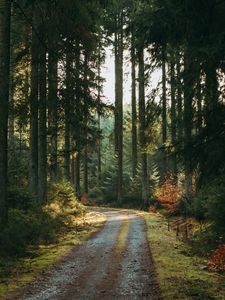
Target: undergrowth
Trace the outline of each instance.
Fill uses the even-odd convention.
[[[77,200],[70,184],[66,182],[59,182],[50,185],[48,191],[48,202],[41,206],[37,205],[27,191],[24,192],[24,196],[16,201],[19,196],[23,195],[22,189],[17,193],[18,188],[13,188],[11,194],[12,205],[10,211],[8,225],[1,229],[0,236],[0,299],[6,299],[6,296],[12,295],[11,300],[14,296],[14,293],[25,284],[31,282],[45,270],[53,265],[62,257],[71,250],[73,246],[81,243],[100,227],[105,220],[103,216],[95,213],[87,213],[86,208],[80,203]]]
[[[158,214],[154,214],[145,214],[148,231],[148,236],[151,249],[161,290],[165,300],[176,299],[195,299],[193,300],[225,299],[225,280],[224,275],[207,271],[207,262],[204,257],[201,257],[193,254],[192,250],[187,243],[183,242],[176,237],[176,233],[172,230],[168,231],[168,225],[166,219]]]
[[[9,211],[8,224],[0,229],[0,253],[4,256],[24,256],[31,247],[38,247],[39,244],[46,244],[58,241],[57,240],[57,235],[71,225],[76,217],[84,213],[85,211],[84,207],[78,202],[72,188],[69,183],[65,182],[51,184],[49,188],[48,197],[48,202],[40,207],[26,191],[23,195],[21,190],[17,195],[15,188],[10,195],[10,200],[13,204]]]

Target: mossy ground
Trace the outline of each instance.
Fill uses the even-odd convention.
[[[0,298],[5,300],[7,296],[11,295],[27,283],[32,281],[44,271],[52,266],[71,250],[74,245],[78,245],[90,237],[91,234],[95,232],[101,227],[105,220],[105,216],[101,214],[91,212],[86,214],[86,216],[81,218],[77,218],[73,225],[71,225],[69,230],[60,234],[57,243],[46,245],[39,245],[38,249],[30,249],[29,254],[24,258],[13,258],[8,257],[0,258]]]
[[[174,231],[168,231],[167,221],[161,215],[145,213],[144,216],[146,221],[150,246],[152,253],[161,290],[165,300],[177,299],[181,300],[192,299],[200,300],[219,299],[225,299],[225,277],[219,274],[208,272],[205,267],[205,259],[202,257],[194,256],[190,248],[185,244],[177,239]]]

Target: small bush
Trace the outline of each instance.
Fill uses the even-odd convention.
[[[210,258],[207,263],[207,267],[210,271],[223,272],[225,271],[225,244],[223,244],[219,246],[218,249],[213,252]]]
[[[75,218],[80,215],[85,213],[85,207],[80,203],[79,203],[77,199],[74,191],[70,183],[66,182],[62,181],[64,182],[60,182],[51,184],[48,190],[48,202],[44,209],[54,218],[58,218],[66,225],[71,225],[74,221]]]
[[[155,195],[154,195],[156,199],[162,207],[166,209],[167,213],[171,215],[174,214],[175,214],[179,211],[181,199],[181,189],[176,185],[169,179],[167,179],[164,183],[164,184],[155,189]]]

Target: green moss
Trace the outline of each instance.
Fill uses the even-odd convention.
[[[148,237],[155,264],[158,278],[164,299],[166,300],[175,299],[183,299],[181,300],[190,299],[202,300],[213,299],[225,299],[225,289],[223,284],[224,278],[218,274],[210,273],[205,270],[205,263],[204,258],[192,255],[192,253],[187,245],[176,239],[175,231],[168,231],[166,221],[163,217],[152,214],[145,214],[145,218],[148,230]]]

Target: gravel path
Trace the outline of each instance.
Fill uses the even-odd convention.
[[[129,300],[142,299],[161,299],[157,282],[155,278],[153,265],[146,236],[146,232],[144,220],[139,216],[133,212],[120,210],[120,211],[98,208],[96,212],[102,212],[107,215],[107,220],[102,230],[82,245],[73,249],[69,255],[51,271],[46,273],[37,281],[29,287],[25,294],[16,299],[23,300],[80,300],[91,299],[96,300],[125,299]]]

